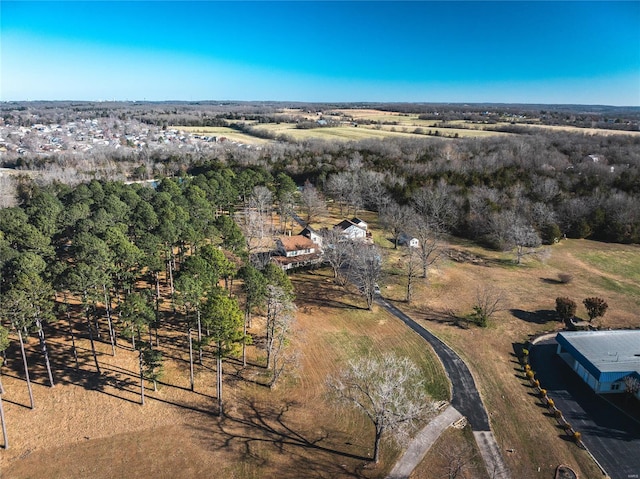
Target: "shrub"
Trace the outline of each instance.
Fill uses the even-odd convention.
[[[527,378],[529,379],[533,379],[534,377],[534,372],[531,370],[527,370],[526,373]]]
[[[587,310],[590,322],[597,317],[602,317],[605,313],[608,308],[608,304],[601,298],[597,297],[590,297],[583,300],[583,304]]]
[[[539,387],[540,385],[540,384],[539,380],[535,379],[533,383],[535,387]]]
[[[573,438],[577,444],[578,443],[581,441],[581,433],[577,431],[573,433]]]
[[[531,368],[529,364],[526,364],[524,367],[525,371],[527,371],[531,370]]]
[[[562,412],[559,410],[555,410],[554,414],[555,418],[559,419],[562,418]]]
[[[547,390],[545,389],[541,389],[540,391],[540,395],[543,397],[547,395]]]
[[[577,306],[574,301],[567,297],[557,297],[556,300],[556,311],[560,319],[561,320],[566,322],[574,317],[576,312]]]
[[[522,355],[524,356],[528,356],[529,354],[529,350],[527,349],[523,349],[522,351]]]
[[[542,227],[540,232],[543,243],[549,245],[556,243],[562,238],[562,233],[559,226],[555,223],[551,222],[546,224]]]
[[[553,408],[555,405],[555,403],[553,399],[549,398],[547,401],[547,405],[549,408]]]
[[[573,279],[573,275],[569,273],[559,273],[558,277],[561,284],[567,284],[571,283]]]

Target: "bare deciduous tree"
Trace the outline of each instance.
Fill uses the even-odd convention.
[[[373,456],[375,463],[379,461],[380,440],[385,433],[395,440],[401,442],[409,436],[415,428],[417,421],[426,417],[427,413],[433,409],[432,402],[426,394],[421,371],[407,358],[387,354],[381,358],[367,357],[349,362],[348,366],[335,377],[329,377],[328,385],[342,403],[355,406],[365,414],[373,424],[375,429],[374,451]]]
[[[322,232],[323,244],[323,259],[328,262],[334,273],[334,282],[344,285],[344,278],[342,272],[352,255],[353,246],[353,242],[347,239],[338,231],[334,229],[327,229]]]
[[[352,186],[351,175],[345,172],[341,172],[336,174],[331,175],[327,181],[326,188],[327,193],[339,204],[341,217],[344,213],[344,207],[347,202]]]
[[[504,292],[501,290],[488,285],[482,285],[477,288],[476,293],[475,302],[473,308],[472,318],[479,326],[484,327],[488,325],[488,320],[496,313],[505,309],[506,296]]]
[[[295,307],[287,297],[283,303],[280,314],[276,315],[273,319],[270,337],[269,352],[271,363],[271,379],[269,384],[270,388],[274,388],[277,382],[286,369],[294,367],[298,362],[298,356],[297,351],[290,347],[292,337],[294,333],[295,313]]]
[[[535,248],[541,245],[541,239],[539,235],[532,226],[521,219],[516,219],[511,225],[508,231],[508,236],[511,242],[515,245],[516,251],[516,263],[521,264],[522,257],[536,253]]]
[[[418,253],[422,266],[422,278],[428,278],[428,269],[439,260],[442,253],[440,246],[441,240],[441,232],[437,226],[428,222],[425,218],[418,217],[414,217],[413,223],[412,234],[419,240]]]
[[[281,351],[290,331],[295,312],[295,307],[290,296],[280,287],[268,284],[266,298],[267,309],[266,324],[266,337],[267,369],[275,369],[275,361],[276,357]]]
[[[415,280],[421,267],[421,263],[418,250],[412,247],[406,247],[406,253],[403,257],[404,265],[407,278],[406,294],[405,299],[407,303],[411,303],[413,295],[413,288]]]
[[[413,211],[409,206],[401,205],[393,201],[380,211],[380,219],[382,224],[392,235],[394,242],[394,249],[397,249],[399,239],[402,233],[407,231],[410,223],[412,221]]]
[[[374,245],[363,245],[359,247],[352,248],[352,254],[349,260],[349,274],[351,279],[359,289],[366,301],[368,309],[371,311],[376,292],[377,282],[380,277],[382,269],[382,258],[380,250]]]
[[[257,224],[260,240],[270,233],[272,222],[267,220],[267,218],[272,219],[272,212],[273,196],[270,190],[264,186],[259,185],[254,187],[248,201],[249,208],[257,212],[258,217],[261,221]]]
[[[304,185],[301,196],[301,200],[304,211],[306,215],[306,221],[310,222],[322,213],[326,211],[326,206],[324,201],[320,194],[314,185],[307,181]]]
[[[640,390],[640,380],[633,376],[629,375],[624,378],[625,389],[625,393],[627,393],[627,398],[634,397]]]
[[[412,198],[414,206],[417,212],[421,217],[425,218],[430,225],[443,231],[449,231],[456,224],[458,213],[458,208],[452,200],[455,196],[452,186],[448,185],[444,179],[441,179],[436,185],[426,186],[415,192]]]

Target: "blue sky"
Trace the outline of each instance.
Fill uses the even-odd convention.
[[[286,2],[139,1],[39,2],[1,0],[0,5],[0,100],[248,100],[572,103],[640,106],[640,1],[570,2],[471,1],[425,2],[308,1]]]

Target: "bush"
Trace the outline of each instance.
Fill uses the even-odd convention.
[[[525,357],[529,355],[529,350],[523,348],[522,351],[522,355]]]
[[[554,413],[555,418],[559,419],[563,416],[561,411],[560,410],[556,410]]]
[[[567,284],[571,283],[573,279],[573,275],[569,273],[559,273],[558,276],[559,282],[562,284]]]
[[[549,408],[553,408],[555,405],[555,403],[553,399],[549,398],[547,401],[547,405]]]
[[[540,384],[539,380],[535,379],[533,383],[535,387],[539,387],[540,385]]]
[[[581,433],[577,431],[573,433],[573,438],[577,444],[578,443],[581,441]]]
[[[566,322],[572,319],[575,315],[577,307],[576,303],[568,297],[557,297],[556,300],[556,312],[558,313],[559,319]]]
[[[558,242],[562,237],[562,232],[559,226],[555,223],[546,223],[541,229],[540,233],[543,244],[551,245]]]
[[[532,379],[534,378],[534,372],[531,370],[527,370],[526,373],[526,377],[531,380]]]
[[[541,389],[540,391],[540,395],[543,397],[547,395],[547,390],[545,389]]]
[[[605,313],[608,308],[608,304],[602,298],[596,297],[590,297],[583,300],[583,304],[587,310],[590,322],[597,317],[602,317]]]

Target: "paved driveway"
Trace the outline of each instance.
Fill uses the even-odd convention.
[[[621,412],[591,390],[569,367],[555,352],[557,344],[554,338],[541,342],[532,347],[530,361],[543,388],[547,389],[549,397],[553,398],[557,406],[574,429],[582,433],[582,439],[586,446],[612,479],[640,479],[640,425]],[[559,428],[557,434],[567,437]]]
[[[487,412],[481,399],[472,376],[464,361],[450,348],[438,338],[393,305],[379,296],[375,300],[393,315],[400,319],[429,343],[441,360],[452,386],[452,399],[451,403],[457,411],[466,417],[471,428],[488,472],[493,479],[510,479],[510,474],[503,459],[501,451],[490,428]]]

